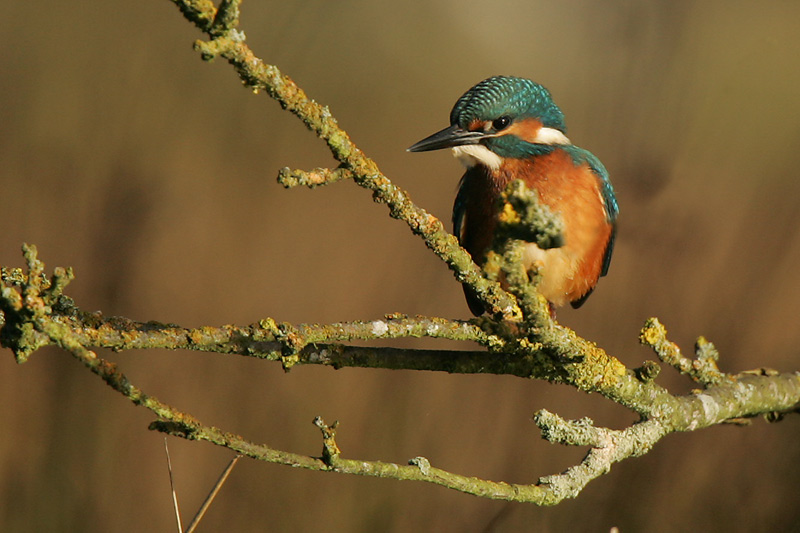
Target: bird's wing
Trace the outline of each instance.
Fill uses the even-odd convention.
[[[459,241],[463,246],[464,239],[463,230],[465,227],[464,221],[465,219],[467,199],[466,187],[463,186],[466,178],[466,173],[460,180],[456,197],[454,203],[452,215],[453,231]]]
[[[467,197],[468,195],[465,183],[469,170],[460,180],[457,194],[454,203],[452,216],[453,230],[461,245],[466,248],[468,252],[473,253],[469,248],[465,231],[467,227],[466,218]],[[475,316],[479,316],[485,312],[484,305],[467,285],[462,285],[464,292],[465,298],[471,311]]]
[[[598,178],[600,185],[600,190],[608,223],[612,226],[612,232],[604,254],[603,263],[600,276],[606,276],[610,265],[616,234],[616,223],[619,212],[619,208],[615,193],[610,181],[608,172],[602,163],[595,155],[588,151],[573,145],[568,147],[564,147],[570,154],[576,164],[587,164],[593,173]],[[584,296],[580,301],[581,303],[585,298]]]

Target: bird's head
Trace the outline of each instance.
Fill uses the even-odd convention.
[[[482,81],[473,87],[458,99],[450,114],[450,126],[412,145],[407,151],[416,152],[452,148],[455,155],[468,166],[479,164],[492,168],[498,168],[504,158],[526,158],[549,150],[551,145],[571,144],[566,135],[563,113],[553,102],[548,89],[530,80],[516,77],[496,76]]]

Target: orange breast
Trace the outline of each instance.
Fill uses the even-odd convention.
[[[564,226],[564,246],[544,251],[533,244],[527,244],[523,261],[527,268],[537,267],[541,275],[540,290],[547,300],[557,306],[578,300],[592,290],[600,277],[605,251],[612,233],[612,226],[608,223],[598,178],[586,164],[576,166],[569,154],[556,148],[552,153],[526,160],[506,159],[498,171],[477,173],[465,176],[463,186],[470,186],[461,241],[479,263],[490,245],[496,221],[495,207],[498,194],[514,179],[523,179],[529,187],[538,190],[541,201],[561,216]],[[487,203],[487,195],[493,200]],[[478,197],[482,201],[471,201]]]

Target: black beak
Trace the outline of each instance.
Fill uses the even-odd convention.
[[[410,152],[421,152],[466,145],[478,144],[481,138],[485,136],[484,132],[466,130],[456,125],[452,125],[414,144],[406,150]]]

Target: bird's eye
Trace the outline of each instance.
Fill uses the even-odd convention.
[[[492,121],[492,126],[495,131],[500,131],[506,128],[511,122],[511,118],[507,116],[502,116]]]

